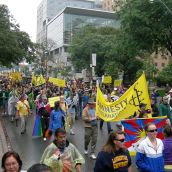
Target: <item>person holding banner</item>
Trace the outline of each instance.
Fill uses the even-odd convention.
[[[46,141],[46,139],[45,134],[49,126],[50,111],[46,109],[50,108],[49,107],[49,104],[47,104],[47,99],[40,99],[39,102],[40,106],[38,107],[40,107],[38,111],[38,115],[39,115],[41,119],[41,123],[43,138],[44,141]]]
[[[97,118],[95,112],[95,104],[94,100],[90,99],[83,111],[83,120],[85,124],[85,144],[84,142],[85,149],[84,154],[87,155],[88,153],[88,146],[91,140],[91,153],[90,157],[94,160],[96,159],[96,157],[94,153],[95,151],[97,141],[98,131],[97,122]]]
[[[109,92],[107,96],[106,93],[104,96],[107,102],[112,102],[111,95]],[[111,123],[109,122],[107,122],[108,135],[112,130],[113,132],[111,125]],[[100,119],[100,130],[102,130],[104,121],[103,119]]]
[[[116,131],[118,132],[113,132],[110,134],[106,144],[104,145],[102,149],[98,154],[94,169],[94,172],[116,172],[114,171],[121,172],[130,172],[132,171],[131,162],[131,158],[129,152],[125,147],[124,145],[125,137],[124,132],[120,131]]]
[[[164,166],[163,151],[164,147],[162,142],[160,139],[156,138],[157,134],[157,128],[155,124],[153,123],[147,123],[145,127],[145,131],[147,136],[145,139],[141,141],[137,149],[136,158],[136,164],[139,170],[139,172],[164,172]]]

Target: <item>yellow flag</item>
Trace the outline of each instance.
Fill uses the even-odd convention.
[[[65,80],[60,79],[56,78],[54,78],[50,77],[49,80],[49,82],[51,82],[55,85],[61,87],[65,87]]]
[[[42,75],[43,74],[39,75],[36,79],[36,86],[38,86],[44,84],[45,84],[45,80]]]
[[[32,81],[31,79],[32,84],[36,86],[36,78],[34,74],[32,74]]]
[[[142,74],[140,78],[116,101],[114,102],[107,102],[104,97],[104,96],[99,88],[98,88],[97,92],[96,107],[96,113],[99,117],[105,121],[117,121],[128,118],[134,114],[134,112],[138,111],[140,102],[141,103],[145,103],[147,105],[146,108],[149,109],[151,108],[147,85],[146,81],[145,74]]]
[[[19,72],[14,72],[10,74],[13,81],[21,81],[22,79],[22,74]]]
[[[38,86],[44,84],[45,84],[45,80],[42,75],[42,74],[38,76],[37,77],[32,74],[32,84],[36,86]]]

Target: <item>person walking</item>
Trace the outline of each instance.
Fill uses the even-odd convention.
[[[120,131],[115,132],[114,130],[109,136],[109,137],[106,144],[104,145],[102,149],[98,154],[95,165],[94,170],[94,172],[115,172],[113,171],[122,172],[130,172],[132,171],[131,162],[131,158],[129,152],[125,147],[124,145],[125,137],[124,132]]]
[[[48,128],[49,128],[49,124],[50,114],[46,107],[48,107],[47,100],[45,99],[40,99],[39,102],[40,106],[39,104],[40,109],[39,107],[38,112],[39,117],[40,115],[41,123],[43,137],[43,140],[46,141],[46,139],[45,134]]]
[[[162,102],[159,107],[160,116],[167,116],[167,117],[171,124],[172,124],[172,116],[170,112],[170,105],[168,103],[168,97],[166,96],[164,96],[162,100]]]
[[[166,165],[172,165],[172,130],[171,126],[167,125],[166,124],[163,128],[164,140],[162,140],[164,147],[163,153],[165,164]]]
[[[97,122],[97,118],[95,112],[95,104],[94,100],[90,99],[88,103],[84,109],[83,112],[83,120],[85,124],[85,141],[84,145],[85,149],[84,154],[87,155],[88,153],[88,146],[91,140],[91,152],[90,157],[94,160],[96,159],[95,152],[96,145],[97,141],[98,131]]]
[[[76,108],[75,110],[75,105],[72,100],[71,104],[68,105],[68,113],[70,121],[70,133],[71,135],[75,135],[74,128],[75,121],[76,111],[75,112]]]
[[[8,103],[8,114],[10,118],[10,121],[13,122],[14,122],[14,120],[16,113],[16,106],[18,101],[19,101],[15,93],[12,93],[12,96],[9,98]]]
[[[109,92],[106,96],[105,94],[104,96],[107,102],[112,102],[111,95]],[[107,122],[107,126],[108,134],[113,131],[111,125],[111,123],[109,122]],[[104,121],[103,119],[100,119],[100,130],[102,130]]]
[[[66,171],[75,172],[81,172],[81,165],[85,163],[85,161],[84,159],[78,150],[73,144],[66,140],[66,132],[64,129],[60,128],[58,128],[55,132],[55,138],[53,142],[46,148],[41,158],[40,163],[43,163],[51,167],[52,171],[53,172],[62,172]]]
[[[55,103],[54,110],[51,111],[50,115],[50,119],[49,130],[53,132],[54,134],[55,132],[58,128],[60,128],[64,127],[63,119],[65,114],[65,112],[61,109],[60,105],[60,101],[56,101]]]
[[[17,120],[19,117],[21,121],[21,134],[24,134],[26,131],[26,129],[28,117],[30,114],[30,109],[29,104],[27,100],[27,96],[24,94],[23,93],[20,97],[20,98],[16,106],[17,111],[16,112],[16,116]]]
[[[162,141],[160,139],[156,138],[157,132],[157,128],[155,124],[153,123],[147,123],[145,127],[145,131],[147,136],[144,140],[141,141],[138,147],[136,155],[136,164],[139,170],[139,172],[164,172],[164,161],[162,153],[163,153],[163,149],[164,149]]]

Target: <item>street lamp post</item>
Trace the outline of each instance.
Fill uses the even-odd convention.
[[[151,3],[155,2],[153,1],[158,1],[159,2],[166,8],[168,12],[172,15],[172,10],[170,9],[169,8],[162,0],[150,0]]]
[[[48,51],[44,51],[46,64],[45,63],[46,67],[45,65],[46,69],[46,78],[48,78]]]

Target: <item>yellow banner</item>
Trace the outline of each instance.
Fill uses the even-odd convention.
[[[46,81],[45,80],[42,75],[37,76],[37,77],[32,74],[32,84],[36,86],[38,86],[44,84],[45,84]]]
[[[10,74],[13,81],[21,81],[22,79],[22,74],[19,72],[14,72]]]
[[[56,78],[54,78],[50,77],[49,79],[49,83],[50,82],[57,86],[61,87],[65,87],[65,80],[60,79]]]
[[[96,113],[99,117],[105,121],[117,121],[128,118],[134,114],[134,112],[138,111],[140,102],[141,103],[143,103],[147,104],[146,108],[149,109],[151,109],[150,101],[148,91],[145,75],[146,74],[142,74],[140,78],[116,101],[114,102],[107,102],[104,97],[99,87],[97,91],[96,108]]]
[[[108,84],[112,83],[112,77],[110,76],[103,76],[102,79],[102,83]]]
[[[118,87],[122,85],[122,81],[124,80],[114,80],[114,87]]]
[[[50,105],[50,107],[54,107],[54,104],[55,102],[60,100],[60,97],[58,96],[56,97],[48,98],[48,101]]]

